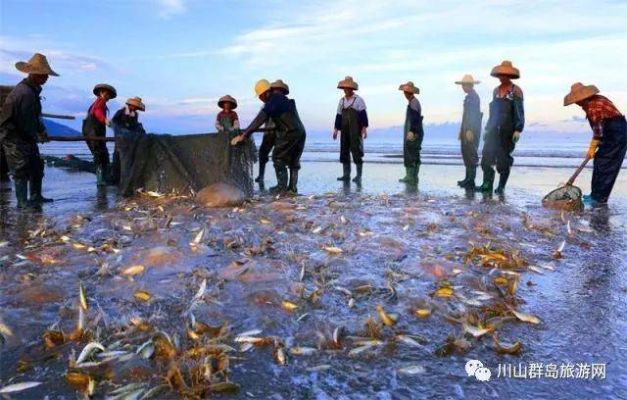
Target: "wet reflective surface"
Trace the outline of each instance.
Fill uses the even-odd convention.
[[[142,382],[141,394],[166,382],[161,398],[209,394],[209,385],[229,381],[239,385],[238,393],[218,395],[233,398],[359,398],[367,399],[452,398],[624,398],[627,367],[625,205],[623,181],[619,182],[610,208],[576,215],[540,208],[540,195],[554,187],[561,174],[518,169],[505,199],[468,195],[452,186],[463,170],[450,166],[424,167],[419,191],[396,183],[399,166],[366,166],[363,187],[332,182],[341,165],[334,163],[309,163],[303,168],[300,197],[279,199],[262,194],[240,209],[203,209],[187,199],[141,197],[120,202],[113,188],[95,190],[92,176],[48,169],[45,194],[58,199],[42,213],[18,212],[3,205],[0,243],[0,317],[11,332],[1,350],[0,385],[28,381],[44,382],[40,386],[15,394],[14,398],[76,398],[76,386],[69,385],[66,372],[86,373],[95,383],[95,399],[132,382]],[[498,364],[606,363],[606,379],[497,378]],[[71,364],[91,340],[101,343],[110,357],[94,354],[87,360],[103,364],[83,369]],[[493,373],[490,382],[481,382],[465,373],[465,363],[471,359],[481,360]],[[175,350],[157,352],[146,358],[136,352],[142,344],[159,342],[164,335]],[[76,334],[80,311],[79,284],[85,288],[87,302],[81,335]],[[60,342],[43,338],[47,331],[64,332]],[[202,324],[221,330],[202,332]],[[237,335],[252,330],[245,339]]]

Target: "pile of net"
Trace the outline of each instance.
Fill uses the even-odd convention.
[[[149,134],[143,134],[123,129],[116,129],[116,145],[120,153],[120,193],[125,196],[131,196],[140,189],[162,193],[175,193],[192,196],[205,187],[219,183],[229,184],[239,189],[249,197],[253,192],[253,165],[256,160],[256,149],[254,143],[249,139],[237,146],[230,146],[230,140],[236,134],[227,132],[208,134],[178,136]]]
[[[580,188],[572,185],[566,185],[552,191],[544,197],[542,203],[544,207],[555,209],[571,211],[579,211],[583,210],[584,206],[582,199],[582,192]]]

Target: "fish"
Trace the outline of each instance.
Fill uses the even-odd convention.
[[[343,252],[343,250],[341,248],[333,246],[324,246],[323,249],[324,250],[329,253],[335,255],[344,253]]]
[[[419,308],[414,311],[414,313],[415,315],[420,318],[428,318],[431,314],[431,310],[427,308]]]
[[[553,254],[553,258],[557,259],[561,259],[563,257],[563,253],[566,243],[565,239],[560,245],[554,252]]]
[[[397,369],[397,373],[401,374],[402,375],[417,375],[425,373],[426,371],[425,367],[421,365],[417,364],[416,365],[412,365],[404,367]]]
[[[262,333],[262,330],[260,329],[255,329],[251,330],[243,332],[236,336],[235,340],[237,341],[237,337],[253,336],[258,335]]]
[[[240,387],[238,384],[232,382],[224,381],[226,382],[222,382],[211,384],[208,389],[212,392],[219,393],[235,393],[239,391]]]
[[[435,297],[449,298],[453,297],[454,293],[453,287],[445,286],[437,289],[432,293],[432,296]]]
[[[366,342],[361,342],[365,344],[363,344],[349,351],[348,356],[353,357],[358,355],[364,352],[365,351],[369,350],[382,344],[383,342],[379,340],[371,340]]]
[[[468,333],[470,334],[476,338],[480,337],[492,331],[492,329],[490,328],[479,328],[464,322],[463,327],[464,332]]]
[[[207,284],[207,280],[205,277],[201,283],[199,287],[199,289],[192,299],[192,302],[195,302],[201,300],[204,295],[206,290]]]
[[[416,340],[409,336],[404,334],[397,334],[395,337],[397,341],[401,342],[410,346],[411,346],[419,348],[423,348],[425,347],[416,341]]]
[[[154,387],[145,392],[141,398],[138,400],[149,400],[155,398],[171,389],[170,388],[169,386],[165,384],[161,384]]]
[[[142,358],[147,359],[151,358],[154,353],[155,349],[154,345],[152,341],[153,340],[149,340],[140,345],[136,351],[136,354],[140,355]]]
[[[533,324],[540,324],[541,320],[537,317],[533,315],[520,312],[517,311],[513,309],[511,309],[511,311],[516,317],[518,319],[521,321],[526,322]]]
[[[320,226],[315,227],[311,232],[314,234],[317,234],[321,232],[322,231],[322,227]]]
[[[146,302],[150,301],[152,297],[151,293],[145,290],[139,290],[135,291],[133,296],[137,301]]]
[[[30,382],[24,382],[8,385],[1,388],[0,389],[0,394],[6,394],[19,392],[25,390],[36,387],[42,384],[42,382],[32,381]]]
[[[67,382],[73,387],[81,391],[85,391],[89,388],[90,381],[92,381],[91,377],[87,374],[80,372],[68,372],[65,376]]]
[[[131,277],[140,274],[144,272],[145,268],[143,265],[134,265],[124,269],[121,274],[128,277]]]
[[[517,354],[521,352],[523,347],[522,343],[519,341],[512,343],[506,343],[500,342],[496,333],[493,336],[493,342],[496,352],[502,354]]]
[[[323,364],[319,365],[307,368],[306,371],[311,372],[320,372],[328,370],[332,368],[332,366],[328,364]]]
[[[97,351],[99,352],[103,352],[106,350],[104,346],[98,342],[90,342],[84,347],[76,361],[77,364],[80,364],[88,359],[93,354]]]
[[[384,325],[389,326],[395,325],[398,318],[398,315],[394,314],[390,314],[386,313],[386,312],[381,305],[377,305],[376,307],[379,317]]]
[[[276,346],[275,347],[274,354],[273,354],[275,359],[278,364],[283,366],[287,365],[287,356],[284,349],[283,345],[278,345]]]
[[[265,225],[270,224],[271,224],[271,220],[270,220],[266,218],[261,218],[260,221],[260,223]]]
[[[292,312],[296,310],[299,306],[291,301],[285,300],[281,303],[283,309],[289,312]]]
[[[308,356],[313,354],[319,351],[315,348],[309,347],[303,347],[298,346],[290,348],[289,353],[293,355]]]
[[[205,229],[203,228],[198,232],[190,244],[190,246],[194,247],[199,245],[204,235]]]

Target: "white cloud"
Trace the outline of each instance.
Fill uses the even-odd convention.
[[[187,8],[184,0],[157,0],[158,15],[162,18],[166,19],[176,15],[184,14],[187,10]]]

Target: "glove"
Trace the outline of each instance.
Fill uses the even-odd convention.
[[[407,134],[407,140],[410,141],[414,141],[416,138],[415,134],[413,132],[409,131]]]
[[[592,140],[591,140],[587,153],[587,157],[591,158],[589,159],[594,159],[596,153],[599,145],[600,144],[600,140],[594,139]]]
[[[466,141],[468,142],[472,142],[474,139],[474,135],[472,131],[471,130],[467,130],[464,136]]]
[[[224,128],[221,124],[217,124],[215,125],[217,130],[220,132],[224,130]]]
[[[520,138],[521,133],[517,131],[516,130],[513,134],[512,140],[514,144],[518,142]]]

